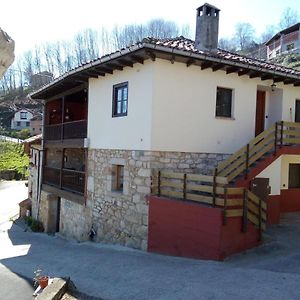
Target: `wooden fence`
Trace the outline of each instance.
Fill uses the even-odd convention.
[[[266,203],[250,191],[244,188],[227,187],[227,178],[219,176],[210,176],[194,174],[170,172],[171,171],[163,171],[155,170],[152,175],[152,194],[162,197],[169,197],[189,201],[193,201],[223,209],[224,223],[225,224],[228,217],[243,217],[243,230],[247,230],[247,226],[248,220],[263,230],[265,230],[266,226]]]
[[[281,121],[282,122],[277,122],[272,126],[254,138],[246,145],[233,154],[228,159],[217,166],[216,174],[227,178],[228,182],[232,182],[236,177],[243,174],[246,179],[250,168],[253,165],[266,154],[276,154],[277,149],[283,146],[300,144],[300,123],[287,122]]]

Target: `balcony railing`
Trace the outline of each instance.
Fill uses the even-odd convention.
[[[75,139],[81,139],[87,137],[87,120],[77,120],[79,121],[75,121],[62,123],[50,125],[45,125],[44,134],[45,141],[46,140],[54,140]]]
[[[85,172],[81,171],[72,170],[66,169],[62,169],[45,166],[44,168],[43,177],[43,183],[53,186],[54,186],[60,189],[73,192],[84,195],[85,183]]]

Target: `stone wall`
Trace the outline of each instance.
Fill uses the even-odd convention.
[[[91,201],[87,202],[87,206],[76,203],[63,198],[61,198],[60,224],[59,232],[63,235],[68,238],[73,239],[80,241],[85,241],[89,238],[88,234],[91,228]]]
[[[93,206],[92,217],[92,225],[95,229],[97,233],[96,240],[111,243],[116,243],[135,248],[143,249],[147,249],[148,221],[148,205],[145,196],[150,193],[151,180],[150,178],[152,169],[168,169],[180,172],[211,174],[217,163],[227,158],[229,155],[218,154],[165,152],[151,151],[106,150],[96,149],[91,149],[88,154],[88,169],[87,202],[91,201]],[[118,192],[112,191],[112,165],[124,165],[124,173],[123,192]]]

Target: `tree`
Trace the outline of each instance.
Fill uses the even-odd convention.
[[[248,46],[252,43],[254,39],[254,35],[255,31],[253,27],[250,23],[237,23],[235,27],[235,33],[234,38],[235,38],[239,48],[239,50],[244,51],[245,51]]]
[[[226,50],[231,52],[235,52],[236,50],[236,45],[235,41],[231,38],[220,38],[218,43],[218,47],[223,50]]]
[[[279,28],[282,30],[291,26],[299,22],[299,15],[296,11],[289,7],[285,9],[282,14],[281,17],[279,24]]]
[[[276,33],[276,30],[277,32],[276,26],[272,25],[271,26],[267,26],[264,32],[260,35],[259,40],[260,43],[265,43],[271,39]]]

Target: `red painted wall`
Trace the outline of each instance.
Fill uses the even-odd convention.
[[[221,209],[209,207],[196,203],[170,199],[149,196],[149,220],[148,243],[148,251],[172,255],[215,260],[222,260],[229,255],[246,250],[259,244],[259,232],[250,222],[248,230],[245,234],[241,230],[242,226],[240,217],[234,218],[227,218],[227,224],[223,226],[223,214]]]
[[[267,224],[279,224],[280,222],[280,208],[281,196],[279,195],[269,195],[267,201]]]
[[[281,190],[280,210],[282,212],[293,212],[300,211],[300,190],[299,188],[297,189],[293,189]]]

